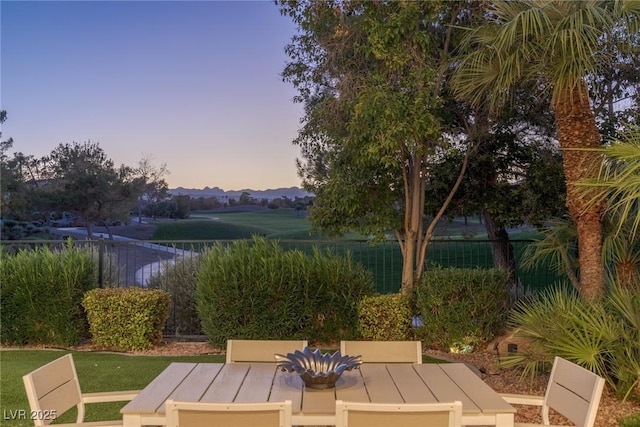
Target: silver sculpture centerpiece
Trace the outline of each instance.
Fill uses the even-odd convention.
[[[307,347],[302,351],[297,350],[293,353],[288,353],[287,355],[275,354],[276,364],[282,371],[297,372],[307,387],[314,389],[325,389],[334,387],[336,382],[345,370],[358,369],[362,363],[361,356],[342,356],[339,350],[331,354],[326,353],[322,354],[318,348],[313,352]]]

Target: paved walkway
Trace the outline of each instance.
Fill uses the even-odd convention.
[[[146,287],[153,276],[162,272],[166,265],[175,263],[176,258],[190,257],[198,255],[197,252],[185,250],[173,247],[147,242],[142,242],[131,238],[115,235],[110,236],[106,233],[92,233],[94,240],[101,238],[106,241],[129,242],[139,242],[124,246],[117,246],[124,248],[134,246],[137,253],[149,252],[150,257],[142,257],[148,260],[141,262],[138,258],[131,263],[127,259],[130,255],[128,250],[119,252],[119,260],[127,272],[127,285],[133,280],[136,285]],[[77,239],[86,240],[88,235],[86,228],[67,227],[69,228],[56,228],[58,233],[70,236]],[[128,271],[131,264],[135,266],[140,265],[133,274]],[[148,262],[150,258],[157,261]]]

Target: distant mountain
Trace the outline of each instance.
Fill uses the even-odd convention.
[[[240,195],[245,192],[250,193],[253,198],[260,199],[266,199],[271,200],[283,197],[294,199],[297,197],[313,196],[313,194],[297,187],[282,188],[262,190],[245,189],[241,190],[226,191],[218,187],[198,189],[180,187],[173,189],[169,189],[169,193],[173,195],[187,195],[194,198],[203,197],[210,197],[214,196],[221,200],[235,199],[239,199]]]

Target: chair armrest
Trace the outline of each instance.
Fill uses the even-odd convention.
[[[108,402],[129,401],[136,397],[139,394],[140,390],[131,390],[129,391],[99,392],[91,393],[86,393],[82,394],[82,401],[85,403],[97,403]]]
[[[543,404],[543,397],[541,396],[534,395],[514,394],[510,394],[500,393],[500,396],[506,401],[511,404],[529,405],[542,406]]]

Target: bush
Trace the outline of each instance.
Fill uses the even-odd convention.
[[[196,290],[197,286],[196,277],[201,264],[201,260],[200,256],[195,256],[177,259],[174,263],[166,262],[163,266],[161,274],[152,276],[148,284],[149,288],[163,289],[169,293],[171,297],[171,303],[169,311],[170,315],[166,326],[167,330],[172,332],[176,335],[198,335],[202,334],[202,330],[196,304]]]
[[[640,427],[640,414],[636,414],[638,415],[633,415],[625,417],[619,420],[619,426],[622,427]]]
[[[491,269],[486,270],[478,269],[435,268],[425,272],[416,289],[416,308],[423,321],[423,325],[417,331],[420,338],[424,340],[426,346],[454,352],[468,352],[479,342],[491,340],[505,328],[509,300],[509,279],[506,271]]]
[[[54,251],[46,247],[39,247],[32,250],[19,250],[14,256],[0,251],[1,270],[0,274],[1,334],[3,343],[26,344],[75,345],[88,335],[86,317],[81,305],[82,298],[85,292],[95,287],[96,283],[94,279],[95,267],[90,254],[84,249],[74,248],[70,240],[63,249]]]
[[[359,321],[358,322],[358,331],[361,338],[365,340],[398,341],[410,339],[412,332],[411,328],[412,314],[408,298],[399,294],[385,294],[381,295],[364,296],[358,304]]]
[[[523,368],[523,372],[532,376],[550,364],[555,356],[560,356],[581,366],[605,378],[619,396],[627,397],[640,383],[640,290],[636,290],[614,287],[606,299],[593,301],[584,300],[574,290],[567,287],[558,286],[542,293],[537,297],[519,302],[511,313],[510,322],[513,327],[518,328],[518,335],[531,343],[526,351],[512,354],[502,360],[505,366],[518,366]]]
[[[93,344],[107,348],[126,351],[133,350],[142,350],[150,348],[162,340],[162,330],[167,319],[170,300],[169,294],[161,290],[152,290],[136,288],[114,288],[110,289],[95,289],[87,293],[82,301],[86,310]]]
[[[202,263],[197,280],[197,305],[203,329],[212,344],[221,346],[229,338],[258,339],[303,339],[326,342],[332,340],[351,339],[357,336],[358,311],[357,304],[361,297],[373,293],[372,275],[348,255],[341,257],[314,249],[313,254],[307,255],[298,250],[284,251],[277,242],[268,242],[262,238],[255,238],[250,241],[237,241],[226,248],[219,242],[202,255]]]

